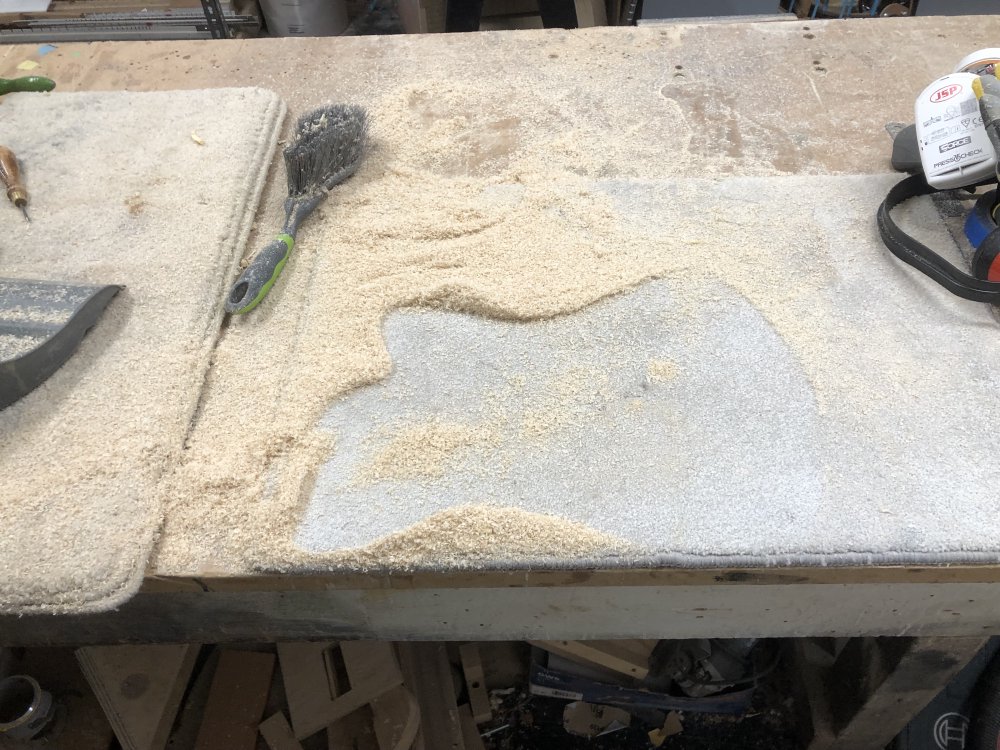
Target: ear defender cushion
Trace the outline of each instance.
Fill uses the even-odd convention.
[[[976,249],[972,262],[972,272],[975,277],[983,280],[996,282],[1000,280],[1000,228],[995,228],[986,237]]]
[[[998,207],[998,192],[994,190],[980,197],[965,223],[965,233],[970,242],[976,249],[972,261],[972,272],[977,279],[988,281],[1000,281],[1000,230],[995,219]]]

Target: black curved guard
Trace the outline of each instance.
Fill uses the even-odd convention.
[[[44,341],[31,350],[12,359],[0,361],[0,410],[9,406],[39,386],[61,367],[75,351],[86,333],[95,325],[110,301],[123,287],[116,285],[95,286],[71,285],[86,295],[84,300],[76,302],[64,321],[33,326],[49,332]],[[56,282],[5,279],[0,281],[8,282],[8,287],[17,285],[22,293],[31,294],[35,300],[50,298],[49,308],[58,311],[65,297],[61,292],[67,285]],[[16,294],[10,297],[16,299]]]
[[[985,281],[962,271],[938,254],[903,231],[891,218],[891,210],[908,199],[937,192],[936,188],[931,187],[921,174],[905,178],[891,189],[877,211],[876,220],[881,239],[894,255],[936,281],[955,295],[969,300],[1000,305],[1000,283]],[[992,240],[994,233],[983,242]]]

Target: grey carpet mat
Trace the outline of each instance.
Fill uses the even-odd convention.
[[[254,88],[150,93],[16,94],[0,99],[0,142],[11,147],[23,162],[33,224],[27,225],[15,207],[0,202],[0,276],[125,285],[73,357],[42,386],[0,414],[0,612],[77,612],[104,609],[120,604],[138,588],[163,514],[157,488],[165,471],[180,455],[208,369],[210,353],[219,334],[222,296],[244,247],[284,115],[284,104],[272,93]]]
[[[392,373],[333,402],[318,425],[335,446],[319,469],[295,539],[317,568],[330,559],[337,567],[408,566],[431,568],[667,564],[690,566],[852,564],[884,562],[937,563],[1000,560],[1000,475],[992,458],[999,449],[1000,332],[989,307],[956,299],[887,254],[874,229],[874,210],[896,176],[594,182],[589,189],[609,197],[621,230],[654,246],[670,237],[688,245],[691,264],[572,313],[538,321],[514,322],[437,309],[405,309],[390,313],[383,327]],[[600,532],[608,543],[512,559],[495,552],[488,522],[455,548],[426,549],[438,523],[443,539],[458,513],[482,513],[484,508],[545,514]],[[924,198],[901,211],[913,231],[933,245],[959,251],[935,207]],[[384,556],[350,558],[349,550],[382,545]]]

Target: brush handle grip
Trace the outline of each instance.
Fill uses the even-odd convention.
[[[239,314],[248,312],[254,308],[264,299],[283,269],[294,245],[294,238],[288,234],[281,234],[278,238],[264,247],[242,273],[232,287],[224,305],[226,313]]]
[[[16,92],[47,92],[53,90],[56,84],[53,80],[42,76],[26,76],[13,79],[6,79],[0,78],[0,95]]]

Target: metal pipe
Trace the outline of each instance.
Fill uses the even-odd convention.
[[[41,688],[37,680],[27,675],[13,675],[0,681],[0,737],[7,737],[17,740],[30,740],[40,733],[54,716],[52,695]]]

